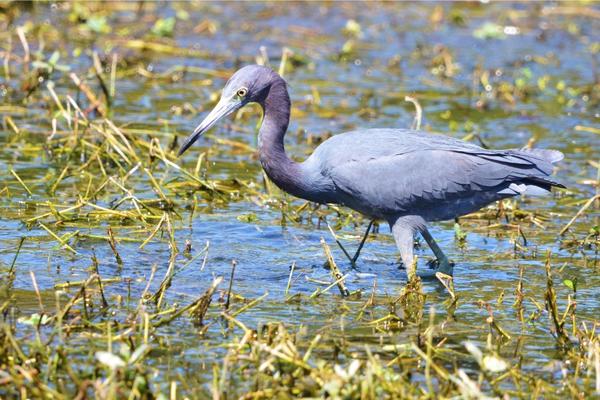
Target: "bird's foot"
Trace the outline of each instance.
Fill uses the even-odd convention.
[[[453,277],[453,268],[455,264],[447,259],[441,261],[437,259],[428,261],[427,265],[435,271],[435,276],[441,284],[445,287],[455,303],[456,297],[454,290]]]
[[[429,268],[436,270],[436,273],[441,273],[447,275],[451,277],[453,276],[453,270],[455,263],[450,261],[446,259],[444,260],[435,259],[427,261],[427,264]]]

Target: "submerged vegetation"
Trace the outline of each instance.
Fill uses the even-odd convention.
[[[600,224],[600,134],[599,11],[594,3],[535,4],[380,4],[366,8],[361,3],[291,4],[280,9],[267,3],[164,4],[141,2],[6,3],[0,4],[0,144],[0,398],[196,398],[231,399],[294,398],[582,398],[600,396]],[[408,126],[419,122],[422,127],[496,147],[545,146],[559,149],[567,155],[556,176],[569,187],[548,197],[507,200],[440,227],[440,235],[456,264],[454,282],[411,279],[399,268],[393,241],[376,223],[356,264],[349,259],[369,221],[342,207],[310,204],[284,194],[265,178],[256,159],[256,109],[241,110],[232,122],[216,128],[184,159],[176,159],[177,143],[193,129],[199,115],[216,103],[224,79],[239,65],[256,62],[270,65],[289,79],[294,107],[288,141],[291,153],[301,158],[330,135],[359,126]],[[428,255],[419,250],[421,270]],[[422,118],[413,119],[415,104]]]

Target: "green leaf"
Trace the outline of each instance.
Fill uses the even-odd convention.
[[[54,67],[60,58],[60,54],[58,51],[54,51],[54,52],[49,59],[47,63]]]
[[[462,229],[461,230],[460,224],[456,223],[454,225],[455,236],[458,241],[462,242],[466,241],[467,235]]]
[[[530,68],[526,67],[525,67],[521,69],[520,72],[525,79],[530,80],[533,76],[533,74]]]
[[[47,62],[41,61],[37,61],[37,60],[32,62],[32,67],[34,67],[36,69],[43,69],[50,70],[53,68]]]
[[[176,20],[175,17],[170,17],[166,18],[161,18],[157,20],[151,30],[152,33],[158,36],[166,37],[167,36],[172,36],[173,34]]]
[[[41,316],[40,314],[36,313],[35,313],[28,317],[22,317],[18,318],[18,322],[29,325],[37,326],[38,324],[45,325],[50,321],[50,317],[49,317],[45,314]]]
[[[143,344],[137,348],[133,353],[129,359],[128,361],[131,365],[135,363],[143,357],[149,350],[149,346],[145,344]]]
[[[362,36],[362,32],[361,25],[355,20],[351,19],[346,22],[346,25],[343,32],[349,36],[357,37],[361,37]]]
[[[185,10],[177,10],[176,15],[178,19],[183,20],[189,20],[189,13]]]
[[[506,35],[502,26],[492,22],[485,22],[483,25],[474,31],[473,30],[473,35],[475,38],[484,40],[487,39],[505,39]]]
[[[86,22],[86,26],[91,30],[97,33],[107,33],[111,31],[111,29],[107,22],[107,18],[104,16],[91,16]]]
[[[577,289],[577,279],[572,279],[574,280],[568,279],[564,279],[563,282],[563,284],[572,290],[576,293]]]
[[[236,218],[240,221],[243,222],[251,223],[259,221],[258,220],[258,218],[256,214],[252,213],[249,213],[244,215],[240,215]]]

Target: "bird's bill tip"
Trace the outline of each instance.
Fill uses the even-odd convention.
[[[198,138],[202,134],[192,134],[187,138],[179,149],[177,155],[178,157],[182,155],[188,148],[192,146],[192,145]]]
[[[217,122],[224,117],[230,114],[241,106],[240,102],[230,100],[226,102],[222,98],[215,107],[195,129],[191,135],[186,139],[180,148],[177,155],[180,156],[201,136],[205,133]]]

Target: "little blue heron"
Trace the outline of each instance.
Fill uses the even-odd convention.
[[[555,150],[525,149],[489,150],[451,137],[419,131],[403,129],[360,129],[336,135],[325,141],[303,162],[299,163],[289,158],[284,149],[284,137],[289,124],[291,103],[285,80],[267,66],[249,65],[238,70],[225,85],[219,102],[181,146],[179,155],[185,152],[196,140],[219,120],[249,103],[258,103],[263,109],[263,118],[259,133],[259,156],[262,166],[270,179],[285,192],[316,203],[334,203],[346,206],[371,218],[388,222],[403,262],[410,276],[415,272],[413,243],[415,234],[420,233],[436,256],[438,272],[451,276],[454,268],[427,229],[426,222],[452,219],[475,211],[492,202],[526,193],[535,195],[549,192],[553,186],[564,187],[550,178],[554,164],[563,158],[563,154]]]

